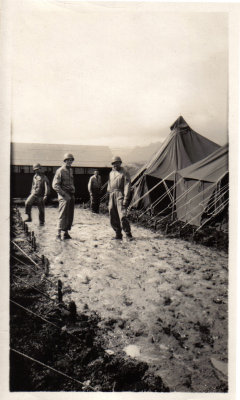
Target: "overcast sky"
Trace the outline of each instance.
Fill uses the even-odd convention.
[[[162,140],[168,135],[170,126],[181,114],[195,131],[222,145],[227,142],[228,118],[228,18],[227,13],[203,12],[185,12],[186,8],[182,7],[181,12],[166,12],[159,4],[140,3],[124,4],[68,2],[40,0],[17,0],[12,10],[12,141],[25,142],[84,144],[118,146],[140,146]]]

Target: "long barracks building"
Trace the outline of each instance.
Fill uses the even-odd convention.
[[[69,152],[73,154],[74,158],[73,168],[76,193],[76,200],[85,201],[89,198],[87,186],[90,177],[96,168],[99,169],[103,185],[108,179],[108,175],[111,169],[111,161],[112,155],[110,149],[106,146],[89,146],[77,145],[55,144],[21,143],[11,143],[11,198],[26,198],[30,193],[33,175],[32,164],[39,163],[42,165],[43,169],[51,184],[56,171],[63,163],[63,157],[65,153]],[[56,198],[57,195],[52,188],[50,198]]]

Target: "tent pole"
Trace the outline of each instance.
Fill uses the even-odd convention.
[[[172,197],[173,199],[169,205],[162,210],[156,215],[152,218],[151,217],[150,222],[152,219],[156,217],[161,213],[168,209],[170,206],[174,201],[174,197]],[[165,193],[162,198],[161,201],[165,196],[166,198],[167,193]],[[173,189],[177,186],[175,185],[177,184],[173,185]],[[182,178],[179,178],[181,179],[177,182],[180,182]]]
[[[136,201],[134,203],[130,204],[130,205],[129,208],[128,206],[129,212],[131,208],[141,200],[147,195],[151,192],[165,180],[174,173],[177,171],[173,171],[167,175],[168,176],[158,182],[153,188],[152,188],[142,196]]]
[[[147,208],[139,217],[140,219],[151,207],[155,207],[158,204],[166,197],[168,193],[164,193],[164,194],[159,197],[159,198],[154,201],[152,205]],[[168,208],[167,206],[165,209],[160,211],[157,215],[163,211]],[[175,200],[174,199],[172,196],[173,200],[170,197],[171,203]],[[140,211],[144,209],[142,207],[142,209]],[[151,220],[154,218],[149,219]],[[173,188],[175,187],[174,185]],[[153,217],[155,217],[154,215]]]

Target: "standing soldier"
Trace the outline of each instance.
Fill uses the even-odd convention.
[[[131,184],[130,177],[127,171],[122,167],[121,168],[122,161],[120,157],[114,157],[112,161],[112,170],[109,175],[109,180],[107,190],[109,193],[109,207],[110,223],[116,234],[115,239],[122,239],[122,229],[126,234],[127,238],[132,239],[132,236],[129,222],[126,215],[127,213],[127,208],[129,204],[130,198]]]
[[[31,193],[27,199],[25,203],[25,213],[29,216],[24,222],[32,222],[31,214],[32,204],[37,204],[39,212],[39,224],[44,226],[45,220],[45,207],[44,203],[46,200],[50,192],[50,187],[48,179],[42,171],[40,163],[33,165],[33,170],[35,173],[32,184]]]
[[[100,175],[99,174],[99,170],[97,169],[94,170],[94,175],[89,179],[88,188],[88,189],[90,196],[91,209],[93,213],[99,213],[100,200],[101,194],[101,188],[102,184]]]
[[[56,191],[58,195],[59,207],[59,219],[58,228],[57,239],[61,239],[61,231],[64,231],[63,239],[72,239],[68,232],[71,228],[73,220],[74,212],[75,196],[74,198],[75,189],[73,177],[73,171],[71,167],[74,160],[73,154],[68,153],[64,155],[64,165],[57,169],[53,181],[52,188]]]

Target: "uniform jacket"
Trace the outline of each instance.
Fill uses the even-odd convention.
[[[67,168],[64,164],[62,167],[58,168],[55,174],[52,185],[53,188],[59,195],[64,196],[65,193],[71,194],[75,194],[75,189],[73,175],[73,169],[71,168]]]
[[[101,178],[98,174],[98,177],[97,177],[94,175],[90,177],[88,185],[88,189],[89,193],[95,192],[97,192],[95,191],[100,192],[102,184],[101,179]]]
[[[38,196],[45,196],[49,195],[50,191],[50,186],[48,178],[44,175],[46,174],[35,174],[33,178],[32,186],[31,190],[31,194]]]
[[[112,192],[119,191],[122,193],[123,197],[123,203],[128,203],[130,199],[131,191],[131,182],[129,173],[122,167],[121,167],[119,171],[114,170],[114,168],[111,172],[110,171],[108,184],[107,191],[111,193]]]

